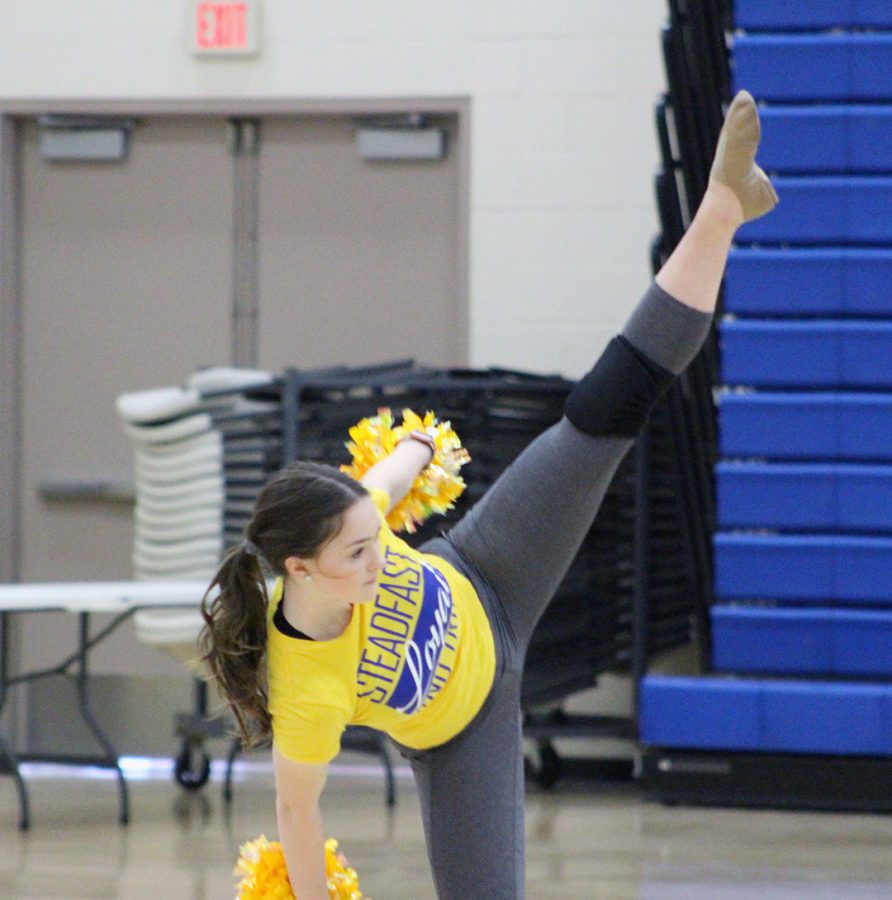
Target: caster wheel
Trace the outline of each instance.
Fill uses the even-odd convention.
[[[536,753],[537,757],[530,765],[529,770],[535,782],[544,788],[550,788],[559,780],[563,771],[563,763],[551,744],[546,742],[538,745]]]
[[[188,790],[199,790],[208,780],[210,772],[210,758],[203,752],[195,751],[193,747],[186,746],[175,760],[174,779],[183,787]]]

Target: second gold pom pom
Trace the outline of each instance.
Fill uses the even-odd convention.
[[[449,422],[439,422],[432,411],[426,412],[423,418],[409,409],[402,410],[402,422],[396,426],[390,408],[381,408],[376,416],[363,419],[349,430],[350,441],[345,444],[352,456],[352,464],[340,466],[341,470],[358,480],[374,465],[391,454],[400,441],[410,436],[412,432],[420,432],[432,438],[433,458],[428,466],[419,474],[408,493],[387,515],[387,524],[395,531],[414,532],[418,526],[433,514],[443,514],[452,508],[467,486],[458,472],[471,459]]]

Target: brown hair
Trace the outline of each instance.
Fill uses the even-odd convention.
[[[266,678],[266,638],[268,600],[264,569],[277,576],[285,576],[285,560],[292,556],[312,558],[339,532],[345,511],[368,492],[356,481],[331,466],[299,461],[283,469],[267,483],[258,496],[243,543],[229,550],[202,601],[201,610],[205,623],[198,640],[202,658],[235,716],[243,743],[248,747],[270,739],[272,729]]]

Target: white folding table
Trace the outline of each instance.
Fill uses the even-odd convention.
[[[182,608],[197,609],[207,588],[207,582],[191,581],[148,581],[17,584],[0,585],[0,715],[3,709],[9,687],[56,675],[72,676],[76,683],[79,710],[82,718],[102,749],[102,753],[94,757],[79,756],[53,757],[53,761],[76,765],[87,765],[114,769],[117,773],[120,803],[120,822],[125,825],[129,819],[129,804],[127,787],[115,748],[96,720],[90,704],[89,655],[91,650],[114,631],[125,620],[141,609]],[[12,615],[61,610],[76,615],[79,620],[77,649],[57,664],[43,669],[14,673],[9,672],[9,623]],[[27,790],[20,771],[20,762],[41,760],[40,756],[18,754],[0,738],[0,774],[10,775],[16,780],[20,811],[19,827],[26,830],[30,822]],[[90,616],[96,613],[112,613],[113,619],[95,634],[90,634]]]

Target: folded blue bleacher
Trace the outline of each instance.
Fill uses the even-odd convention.
[[[744,529],[772,529],[780,531],[829,532],[834,531],[872,533],[892,530],[892,466],[880,465],[832,463],[746,463],[720,461],[715,468],[717,524],[721,530]]]
[[[759,164],[768,172],[844,174],[854,172],[892,172],[892,106],[821,104],[808,106],[782,105],[765,106],[761,111],[762,137],[759,149]]]
[[[878,756],[892,754],[892,684],[793,681],[745,678],[647,676],[641,683],[641,741],[655,747],[711,750]]]
[[[892,243],[892,177],[884,176],[868,177],[860,176],[816,176],[796,177],[780,176],[773,179],[780,201],[771,214],[747,223],[738,230],[737,239],[740,243],[803,245],[884,245]]]
[[[892,4],[887,0],[809,0],[799,3],[782,0],[735,0],[735,25],[738,29],[753,30],[789,30],[800,31],[845,28],[892,28]]]
[[[892,34],[881,33],[764,34],[738,34],[734,41],[734,58],[732,72],[735,88],[747,88],[757,99],[778,102],[797,102],[872,101],[892,99]]]
[[[796,609],[777,607],[752,607],[737,605],[715,605],[711,612],[712,648],[713,668],[718,671],[741,673],[788,673],[824,676],[868,677],[892,677],[892,610],[813,609]]]
[[[860,393],[853,392],[777,393],[770,392],[730,393],[721,395],[719,411],[719,450],[723,457],[800,460],[847,460],[880,461],[892,458],[892,394]]]
[[[826,534],[764,534],[724,532],[714,535],[714,589],[717,600],[752,601],[770,600],[817,605],[859,605],[865,607],[892,607],[892,537],[882,536]]]
[[[720,392],[718,400],[719,461],[715,467],[716,529],[713,540],[714,602],[709,612],[707,672],[697,677],[648,675],[640,685],[640,723],[644,773],[664,801],[892,810],[892,635],[892,0],[734,0],[732,90],[746,88],[759,102],[763,131],[757,160],[771,176],[781,202],[771,214],[739,228],[727,267],[719,327]]]
[[[730,252],[724,290],[724,311],[741,316],[892,316],[892,302],[888,287],[892,282],[892,248],[825,248],[791,249],[738,247]]]
[[[802,321],[755,320],[751,321],[725,321],[720,324],[721,380],[725,385],[743,385],[764,388],[858,389],[863,388],[892,389],[892,321],[842,321],[814,320]]]

